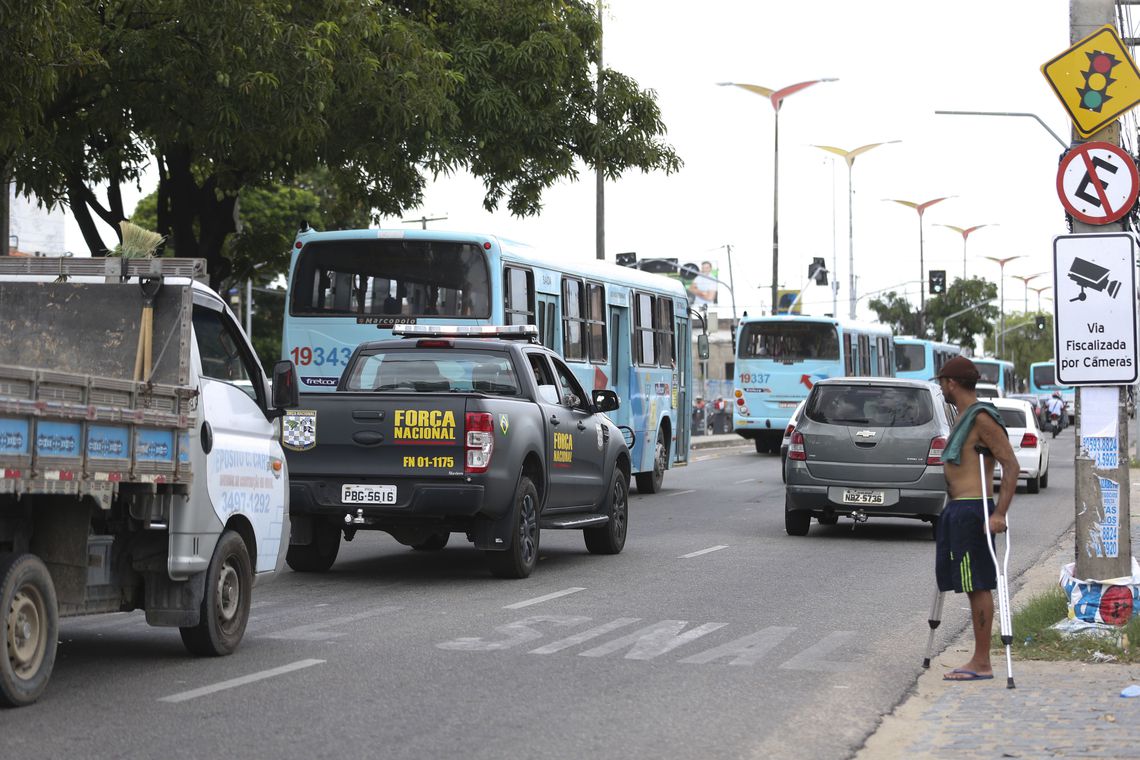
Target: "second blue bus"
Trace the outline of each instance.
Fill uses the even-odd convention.
[[[1071,425],[1074,421],[1075,413],[1075,387],[1062,385],[1057,382],[1055,365],[1053,361],[1031,363],[1029,369],[1029,393],[1040,398],[1047,398],[1055,392],[1060,392],[1065,405],[1065,411]]]
[[[897,377],[931,381],[936,376],[946,362],[955,356],[961,355],[961,348],[953,344],[911,337],[896,337],[895,342],[895,373]]]

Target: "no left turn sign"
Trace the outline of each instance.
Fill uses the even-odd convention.
[[[1086,224],[1107,224],[1117,221],[1127,214],[1136,201],[1140,185],[1135,164],[1127,153],[1118,146],[1103,142],[1091,142],[1077,145],[1062,159],[1057,178],[1057,188],[1062,204],[1073,217]]]

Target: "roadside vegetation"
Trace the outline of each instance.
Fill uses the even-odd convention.
[[[1051,626],[1067,618],[1066,597],[1058,587],[1033,598],[1013,615],[1012,622],[1013,635],[1012,652],[1015,659],[1059,661],[1108,662],[1127,664],[1140,663],[1140,654],[1136,650],[1140,643],[1140,619],[1134,617],[1125,625],[1105,634],[1084,634],[1072,636],[1063,634]],[[993,643],[994,657],[1004,656],[1004,647],[995,621]]]

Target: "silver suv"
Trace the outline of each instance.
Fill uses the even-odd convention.
[[[815,383],[789,444],[786,468],[785,528],[788,535],[806,536],[813,516],[823,525],[834,525],[842,515],[860,522],[871,516],[908,517],[936,524],[945,502],[946,488],[941,456],[956,414],[936,385],[925,381],[891,378],[834,378]]]

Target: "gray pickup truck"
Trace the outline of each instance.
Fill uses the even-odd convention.
[[[628,526],[629,429],[616,427],[605,413],[619,407],[618,395],[610,390],[585,391],[558,355],[538,343],[534,326],[496,327],[397,326],[402,338],[361,344],[353,353],[333,394],[302,394],[300,408],[288,411],[281,431],[290,473],[292,535],[286,561],[295,571],[324,572],[336,561],[341,536],[350,541],[358,530],[381,530],[417,550],[442,550],[452,532],[462,533],[486,554],[492,573],[500,577],[527,578],[537,561],[541,529],[580,529],[590,553],[615,554],[623,550]]]

